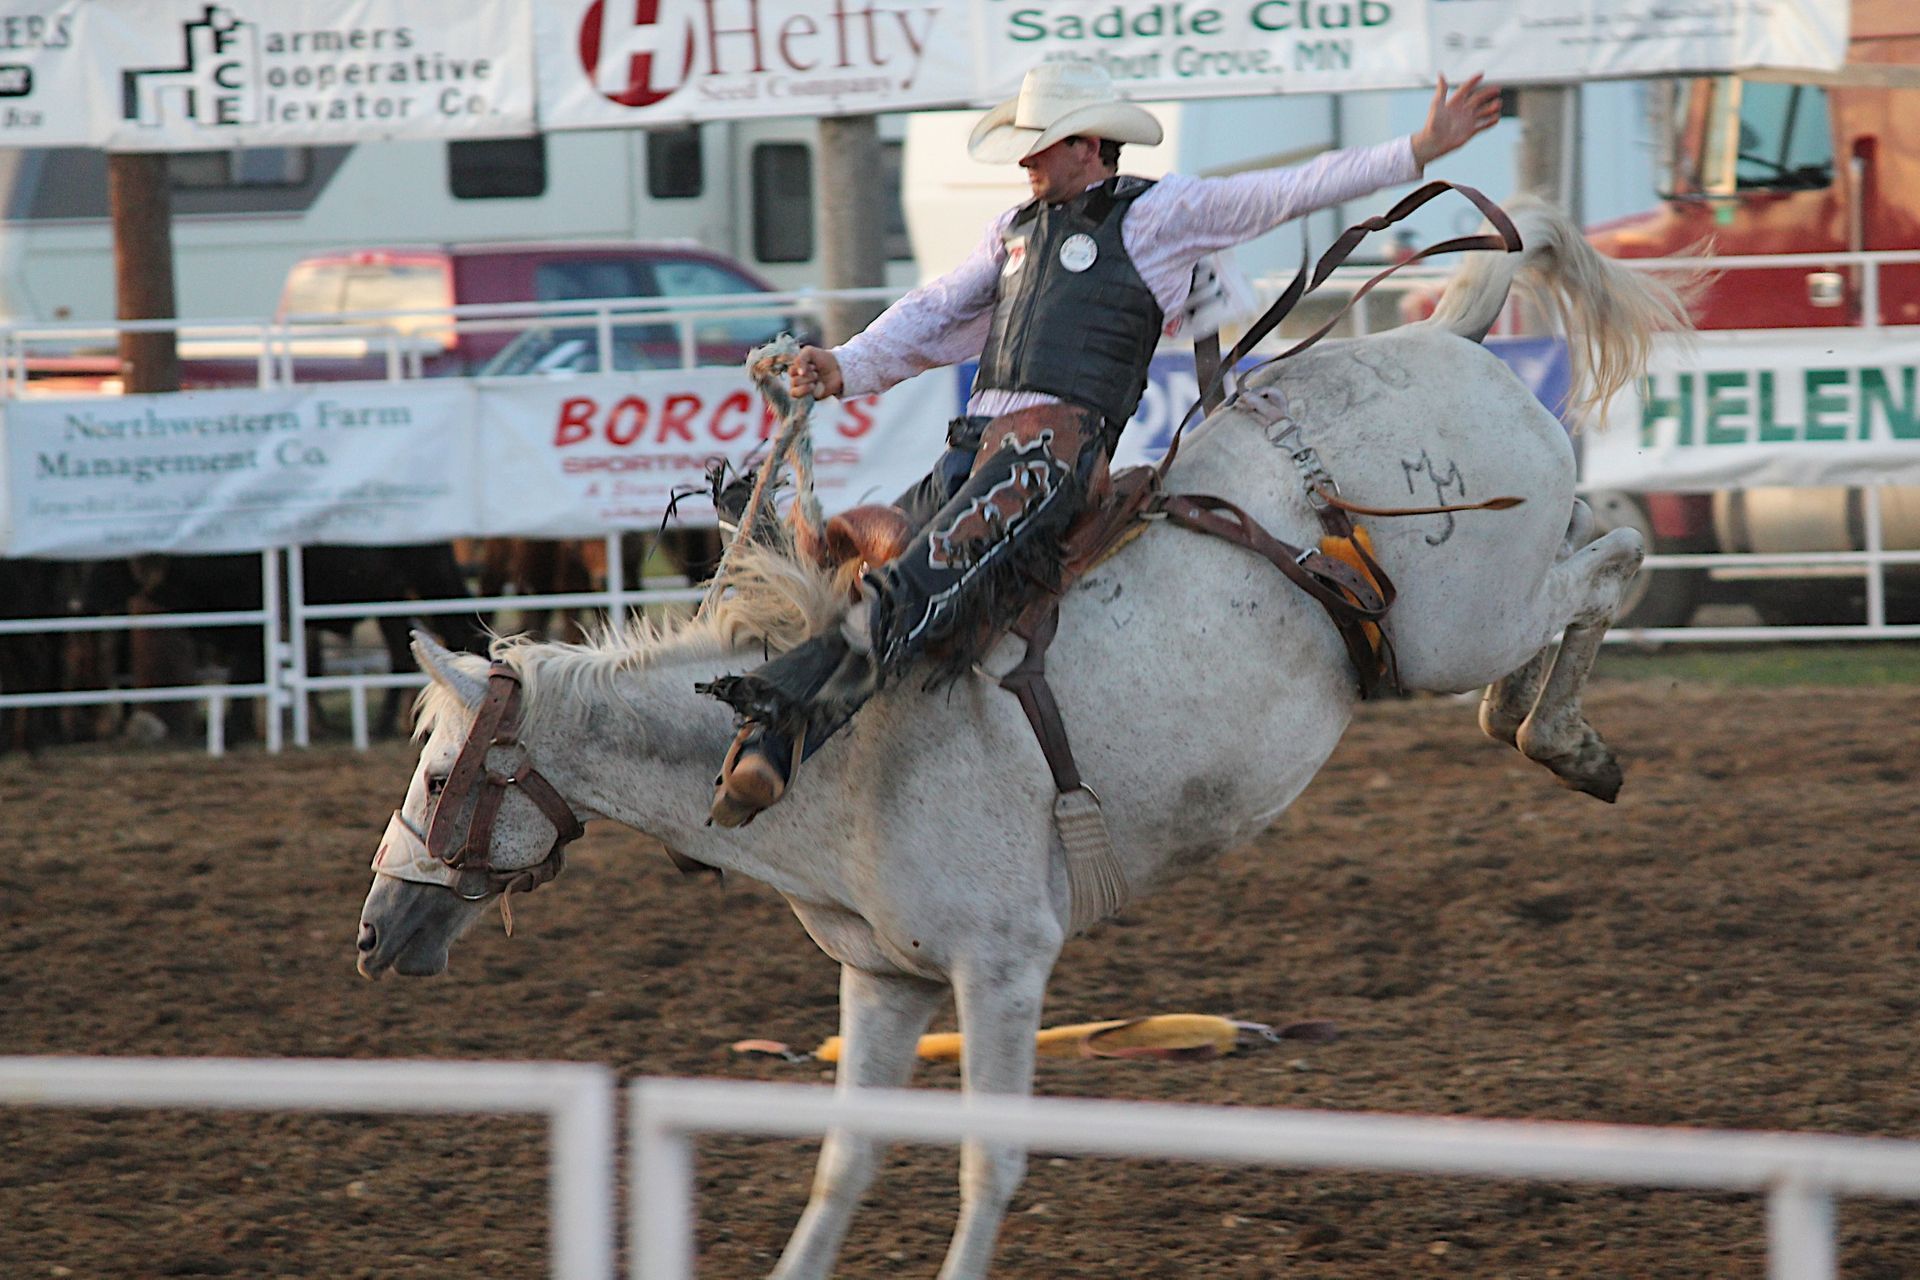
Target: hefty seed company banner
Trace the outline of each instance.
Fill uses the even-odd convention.
[[[762,452],[778,425],[739,369],[717,368],[570,379],[438,380],[7,402],[0,408],[0,555],[90,559],[144,552],[229,552],[299,544],[386,545],[472,536],[594,536],[618,530],[657,527],[679,489],[705,494],[705,469],[717,457],[738,465]],[[923,476],[940,452],[956,395],[953,370],[935,370],[884,394],[818,404],[811,418],[817,490],[829,513],[871,500],[890,501]],[[697,495],[679,504],[679,520],[692,525],[711,524],[711,504]]]
[[[949,0],[544,0],[534,11],[542,125],[550,129],[666,124],[738,117],[843,115],[962,105],[975,97],[969,6]]]
[[[740,370],[722,368],[574,379],[500,381],[481,392],[481,424],[488,454],[481,482],[482,534],[589,536],[614,530],[657,527],[677,492],[690,492],[676,510],[689,525],[712,523],[704,473],[712,460],[723,457],[736,467],[763,452],[779,424]],[[868,501],[890,501],[923,476],[943,449],[946,423],[953,415],[955,372],[932,370],[884,394],[819,403],[810,417],[817,494],[828,514]]]
[[[273,391],[226,391],[8,402],[1,418],[9,528],[0,543],[7,555],[90,559],[146,552],[227,552],[306,543],[377,545],[442,539],[470,529],[478,521],[473,389],[460,383],[435,381],[403,384],[338,384]]]
[[[1819,330],[1742,334],[1701,333],[1691,353],[1664,343],[1637,394],[1624,394],[1614,403],[1606,430],[1584,437],[1583,487],[1634,491],[1735,489],[1761,486],[1920,485],[1920,339],[1890,331]]]
[[[1534,83],[1762,68],[1834,71],[1844,63],[1849,33],[1849,0],[1690,0],[1676,4],[1632,0],[1622,3],[1595,3],[1591,0],[1431,0],[1433,50],[1438,69],[1455,78],[1482,71],[1495,82]]]

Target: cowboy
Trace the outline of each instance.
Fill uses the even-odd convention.
[[[1058,540],[1103,478],[1118,436],[1139,403],[1158,341],[1180,333],[1199,261],[1299,216],[1418,178],[1428,163],[1459,148],[1499,119],[1499,93],[1474,78],[1451,94],[1442,78],[1420,131],[1381,145],[1329,152],[1301,165],[1203,180],[1172,174],[1156,182],[1116,173],[1122,143],[1159,144],[1163,131],[1151,113],[1120,99],[1106,71],[1096,63],[1061,60],[1029,71],[1016,98],[989,111],[972,133],[968,151],[979,162],[1018,162],[1027,172],[1033,199],[999,216],[960,267],[902,297],[860,334],[833,350],[804,347],[789,371],[794,395],[874,394],[928,369],[979,357],[966,417],[954,420],[940,466],[900,502],[920,530],[900,555],[864,576],[861,597],[838,630],[814,638],[753,671],[701,686],[739,712],[743,723],[724,761],[712,808],[715,823],[739,826],[783,796],[800,761],[843,725],[870,695],[937,643],[947,650],[933,680],[963,672],[1038,582],[1058,573]]]

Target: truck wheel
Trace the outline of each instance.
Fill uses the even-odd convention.
[[[1700,602],[1707,579],[1705,570],[1683,569],[1642,570],[1628,586],[1615,626],[1627,628],[1657,628],[1686,626]],[[1597,536],[1625,526],[1639,531],[1650,553],[1661,548],[1643,504],[1632,493],[1605,491],[1585,495],[1594,515]]]

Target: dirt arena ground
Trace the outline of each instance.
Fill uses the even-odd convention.
[[[1920,1138],[1920,861],[1914,689],[1718,689],[1603,681],[1592,714],[1630,763],[1617,808],[1574,795],[1476,731],[1470,706],[1435,699],[1369,707],[1320,780],[1264,838],[1068,946],[1052,988],[1048,1022],[1188,1009],[1266,1021],[1333,1019],[1341,1038],[1204,1063],[1042,1062],[1044,1092],[1248,1105],[1767,1128]],[[457,948],[449,979],[366,983],[354,974],[352,941],[374,842],[411,769],[411,752],[392,745],[361,757],[343,749],[210,760],[187,751],[77,751],[0,760],[0,1053],[586,1059],[638,1073],[819,1080],[819,1068],[729,1059],[728,1043],[752,1035],[811,1045],[834,1029],[836,974],[774,897],[753,885],[684,880],[630,832],[594,831],[560,882],[519,904],[517,937],[479,929]],[[534,1277],[546,1274],[543,1132],[532,1120],[0,1110],[0,1277]],[[1756,1277],[1764,1274],[1764,1206],[1754,1197],[1048,1157],[1038,1153],[1003,1236],[997,1273],[1008,1277]],[[727,1138],[704,1143],[698,1170],[702,1277],[763,1275],[803,1203],[813,1148]],[[898,1149],[851,1240],[842,1276],[932,1275],[957,1204],[951,1151]],[[1920,1276],[1920,1205],[1848,1200],[1839,1212],[1845,1277],[1872,1280]],[[958,1072],[939,1065],[920,1082],[954,1088]]]

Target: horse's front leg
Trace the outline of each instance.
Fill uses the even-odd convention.
[[[1031,1094],[1036,1044],[1046,984],[1061,942],[1056,928],[1050,944],[1025,947],[1010,944],[955,973],[954,986],[958,1018],[963,1035],[963,1088],[969,1093]],[[940,1280],[977,1280],[987,1274],[1005,1211],[1026,1170],[1026,1149],[977,1141],[962,1145],[960,1166],[961,1212],[955,1235],[939,1274]]]
[[[873,974],[843,964],[841,988],[841,1055],[836,1078],[837,1089],[901,1087],[908,1082],[916,1057],[917,1044],[946,990],[943,985],[911,977]],[[825,1137],[808,1205],[773,1274],[774,1280],[815,1280],[829,1275],[857,1205],[873,1179],[877,1157],[875,1141],[836,1130]]]

